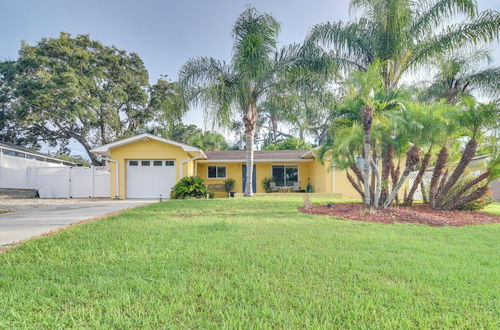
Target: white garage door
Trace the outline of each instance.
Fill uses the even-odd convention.
[[[171,189],[176,183],[176,168],[174,160],[127,160],[127,198],[147,198],[158,199],[161,194],[163,198],[169,198]]]

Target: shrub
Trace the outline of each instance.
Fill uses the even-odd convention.
[[[224,188],[227,193],[229,193],[233,190],[235,182],[235,179],[231,178],[229,178],[224,181]]]
[[[473,201],[461,207],[460,209],[465,210],[472,210],[470,211],[480,210],[492,203],[494,202],[494,200],[492,196],[492,192],[489,190],[483,194],[480,198]]]
[[[272,192],[271,190],[270,183],[273,182],[273,178],[269,177],[267,177],[262,180],[262,186],[264,189],[266,193],[268,193]]]
[[[213,191],[208,189],[201,178],[197,176],[193,176],[189,177],[183,177],[172,189],[171,195],[171,199],[176,199],[199,198],[205,198],[208,194],[210,199],[215,195]]]

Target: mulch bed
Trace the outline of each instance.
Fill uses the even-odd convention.
[[[383,210],[377,210],[370,214],[365,214],[362,203],[341,203],[330,206],[326,205],[313,205],[307,209],[300,207],[299,210],[304,213],[318,215],[325,215],[352,220],[390,224],[395,222],[406,223],[416,223],[425,224],[431,226],[461,226],[487,224],[500,223],[500,216],[482,212],[474,211],[439,211],[430,209],[427,205],[417,205],[410,207],[393,207]]]

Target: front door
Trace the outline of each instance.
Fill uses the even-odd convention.
[[[242,180],[243,184],[242,188],[242,192],[245,192],[246,182],[246,165],[243,165],[242,168]],[[256,191],[256,165],[253,165],[252,182],[252,187],[254,194]]]

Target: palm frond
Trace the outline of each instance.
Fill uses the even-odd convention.
[[[458,14],[463,14],[469,17],[474,17],[477,12],[477,6],[474,0],[428,0],[426,1],[420,1],[416,2],[417,7],[415,9],[417,13],[416,18],[410,31],[411,31],[412,35],[418,39],[424,36],[430,29],[434,29],[442,24],[444,19],[448,19],[452,18]]]
[[[358,22],[349,22],[347,23],[339,22],[320,24],[313,27],[307,38],[307,42],[315,43],[323,46],[332,48],[331,52],[332,58],[343,59],[357,66],[365,68],[368,64],[372,62],[375,56],[371,48],[369,38],[371,33],[367,25],[363,19]]]
[[[466,45],[475,45],[481,42],[490,42],[500,37],[500,15],[497,11],[486,10],[479,15],[476,19],[449,26],[444,32],[417,45],[413,50],[413,54],[408,63],[407,67],[421,64],[438,55],[455,48],[460,48]]]
[[[269,64],[269,58],[276,48],[277,39],[280,29],[280,25],[272,15],[264,13],[259,13],[254,7],[248,7],[238,18],[235,23],[233,29],[233,36],[234,40],[233,51],[233,64],[238,72],[248,75],[248,79],[258,78],[261,73],[266,71]]]

